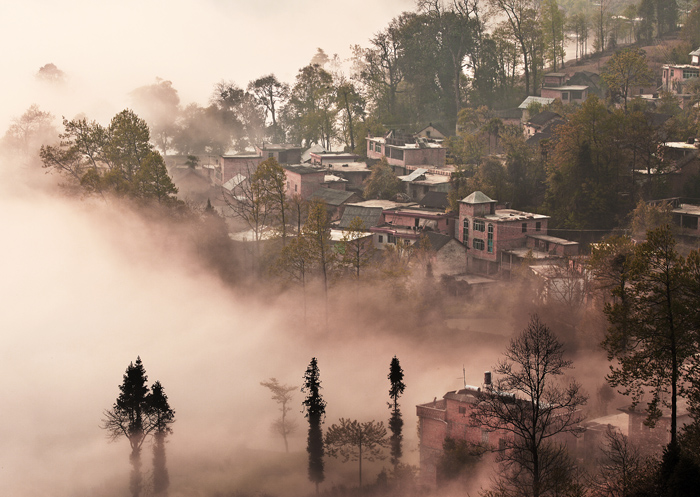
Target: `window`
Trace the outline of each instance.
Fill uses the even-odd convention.
[[[270,152],[268,154],[268,158],[272,158],[274,157],[274,153]]]
[[[381,243],[379,244],[383,243],[383,235],[378,235],[378,243]]]
[[[459,414],[466,414],[466,407],[464,406],[459,406],[458,409]]]
[[[522,223],[522,232],[525,233],[527,232],[527,223],[525,222],[526,223]]]
[[[674,77],[674,71],[675,70],[671,69],[671,77]]]
[[[489,441],[489,433],[487,430],[483,429],[481,429],[481,439],[482,443],[488,443]]]
[[[485,232],[485,222],[482,220],[474,220],[473,225],[474,232],[475,231]]]
[[[569,99],[569,92],[562,92],[561,95],[561,100],[564,101],[568,101]]]
[[[535,231],[541,231],[541,222],[537,221],[539,222],[536,222]]]
[[[469,219],[465,218],[463,222],[463,244],[467,245],[468,247],[469,229]]]
[[[493,253],[493,242],[494,228],[493,224],[489,224],[488,226],[487,245],[487,249],[488,253]]]
[[[485,246],[484,241],[480,239],[478,239],[474,238],[472,243],[474,249],[483,251]]]
[[[387,237],[387,243],[396,244],[396,239],[394,235],[389,234]]]
[[[294,191],[297,192],[298,190],[298,186],[296,183],[295,186]]]
[[[698,78],[700,74],[699,72],[691,69],[689,70],[684,69],[683,72],[683,78],[685,79],[694,78]]]

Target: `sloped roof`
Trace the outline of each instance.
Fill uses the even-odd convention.
[[[544,110],[531,118],[528,123],[538,126],[542,126],[553,119],[562,117],[559,114],[548,110]]]
[[[423,207],[442,209],[446,208],[449,204],[446,192],[428,191],[419,202],[419,205]]]
[[[245,178],[247,177],[240,175],[242,174],[236,174],[236,175],[223,184],[223,187],[230,191],[231,191],[237,186],[247,179]]]
[[[362,220],[366,228],[368,229],[379,224],[383,210],[381,207],[368,207],[353,205],[347,205],[344,210],[343,214],[338,226],[341,229],[347,229],[354,218],[358,217]]]
[[[417,168],[412,172],[408,175],[404,176],[399,176],[399,177],[402,181],[407,182],[413,181],[426,174],[427,173],[427,169],[421,168]]]
[[[700,48],[699,48],[695,50],[690,52],[689,55],[694,56],[700,56]]]
[[[433,250],[438,251],[453,239],[451,236],[439,233],[427,231],[429,232],[424,232],[424,234],[428,239]]]
[[[327,188],[320,188],[312,193],[311,199],[316,200],[320,200],[329,205],[338,206],[350,199],[354,194],[354,192]]]
[[[471,194],[463,199],[462,202],[472,204],[490,203],[496,201],[491,199],[480,191],[476,191]]]
[[[526,109],[530,104],[534,102],[538,103],[542,105],[548,105],[554,102],[555,98],[550,98],[533,96],[529,96],[517,107],[520,109]]]

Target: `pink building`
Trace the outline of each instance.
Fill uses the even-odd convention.
[[[446,148],[440,144],[424,138],[414,138],[409,135],[402,135],[392,130],[383,137],[367,136],[367,157],[371,159],[380,159],[385,156],[389,164],[404,168],[408,166],[421,166],[444,167],[446,158]]]
[[[678,94],[686,94],[685,85],[699,77],[700,77],[700,66],[691,64],[675,65],[670,64],[662,66],[662,90]]]
[[[486,372],[485,377],[485,384],[480,387],[472,386],[465,386],[462,390],[446,392],[442,399],[423,404],[417,406],[417,415],[419,419],[420,481],[422,485],[434,487],[438,479],[437,469],[439,461],[443,453],[443,444],[446,438],[462,440],[476,444],[484,444],[495,450],[503,450],[505,445],[502,439],[505,435],[500,432],[490,432],[473,424],[470,415],[481,394],[486,391],[485,387],[491,386],[490,372]]]
[[[287,196],[291,197],[295,195],[299,195],[306,200],[310,198],[313,193],[321,187],[325,180],[326,172],[323,168],[307,166],[308,165],[284,165],[287,182]]]
[[[549,216],[524,212],[512,209],[497,209],[497,201],[491,199],[481,192],[477,191],[460,201],[459,219],[455,236],[468,248],[467,265],[470,271],[488,274],[496,273],[503,269],[508,270],[516,263],[527,257],[534,257],[537,261],[578,254],[578,243],[554,237],[547,236]]]
[[[272,144],[263,142],[261,145],[256,145],[255,148],[258,155],[264,159],[275,158],[279,164],[296,164],[301,163],[301,149],[298,145],[284,144]]]
[[[311,164],[326,165],[331,164],[355,162],[360,158],[357,154],[342,152],[310,152]]]
[[[240,175],[246,178],[250,176],[256,170],[258,166],[264,159],[258,153],[239,153],[241,154],[226,155],[222,155],[220,159],[221,173],[221,184],[225,184],[235,176]]]

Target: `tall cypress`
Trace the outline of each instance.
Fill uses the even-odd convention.
[[[405,385],[403,381],[404,373],[400,365],[398,358],[394,356],[390,364],[390,371],[388,377],[391,386],[389,392],[391,400],[388,405],[391,410],[391,416],[389,422],[389,426],[391,433],[390,441],[391,451],[391,461],[395,468],[399,463],[402,453],[402,432],[403,422],[398,399],[405,389]]]
[[[323,435],[321,426],[325,415],[325,411],[326,403],[320,395],[320,373],[315,356],[311,361],[304,375],[304,381],[301,391],[307,394],[302,404],[305,412],[305,416],[309,421],[309,427],[307,441],[307,451],[309,455],[308,472],[309,480],[316,484],[316,492],[318,495],[319,489],[319,483],[324,482],[324,463],[323,459],[324,453]]]

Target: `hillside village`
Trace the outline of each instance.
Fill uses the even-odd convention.
[[[160,80],[132,91],[134,107],[117,113],[107,127],[82,115],[64,120],[61,133],[52,124],[53,116],[33,106],[6,132],[0,151],[28,171],[53,173],[36,182],[63,199],[120,211],[114,239],[129,239],[128,226],[142,223],[159,260],[170,260],[205,288],[203,299],[219,310],[233,294],[257,313],[249,322],[237,315],[214,332],[212,342],[253,337],[259,350],[275,349],[275,336],[255,327],[279,311],[273,326],[284,327],[286,349],[270,355],[270,370],[289,371],[297,347],[314,356],[304,376],[302,411],[310,426],[303,456],[309,456],[308,478],[319,496],[409,496],[480,492],[487,497],[637,497],[694,495],[700,480],[700,155],[700,4],[649,0],[623,2],[525,1],[519,12],[508,0],[490,0],[486,11],[475,0],[418,2],[414,12],[404,12],[344,62],[320,49],[289,85],[269,73],[241,87],[229,80],[215,84],[208,106],[182,105],[170,81]],[[435,363],[418,401],[399,407],[403,376],[396,354],[390,364],[390,436],[381,422],[345,419],[324,428],[325,401],[321,398],[316,343],[333,358],[352,354],[352,367],[333,379],[367,381],[363,356],[379,344],[416,350],[412,382]],[[168,495],[165,445],[175,414],[157,381],[127,416],[123,405],[131,372],[142,388],[147,380],[140,356],[127,369],[120,395],[100,427],[130,440],[131,495]],[[270,381],[253,382],[270,390],[282,416],[272,425],[289,453],[289,400],[300,387],[280,384],[270,371]],[[324,462],[337,457],[359,463],[359,488],[347,489],[340,470],[321,492]],[[154,438],[154,474],[141,473],[141,444]],[[236,393],[236,402],[254,417],[255,394]],[[416,448],[410,464],[401,443],[415,427]],[[54,82],[62,78],[60,69],[48,63],[38,75]],[[348,430],[372,431],[377,438],[346,441]],[[348,403],[370,404],[361,384]],[[213,464],[224,474],[233,464],[227,456]],[[381,448],[390,453],[391,468],[378,464]],[[183,320],[198,333],[200,315]],[[228,488],[205,495],[247,495]],[[236,418],[235,429],[261,436]],[[476,377],[473,371],[487,361],[494,366]],[[263,472],[298,471],[292,464]],[[379,399],[380,417],[386,417],[386,398]]]

